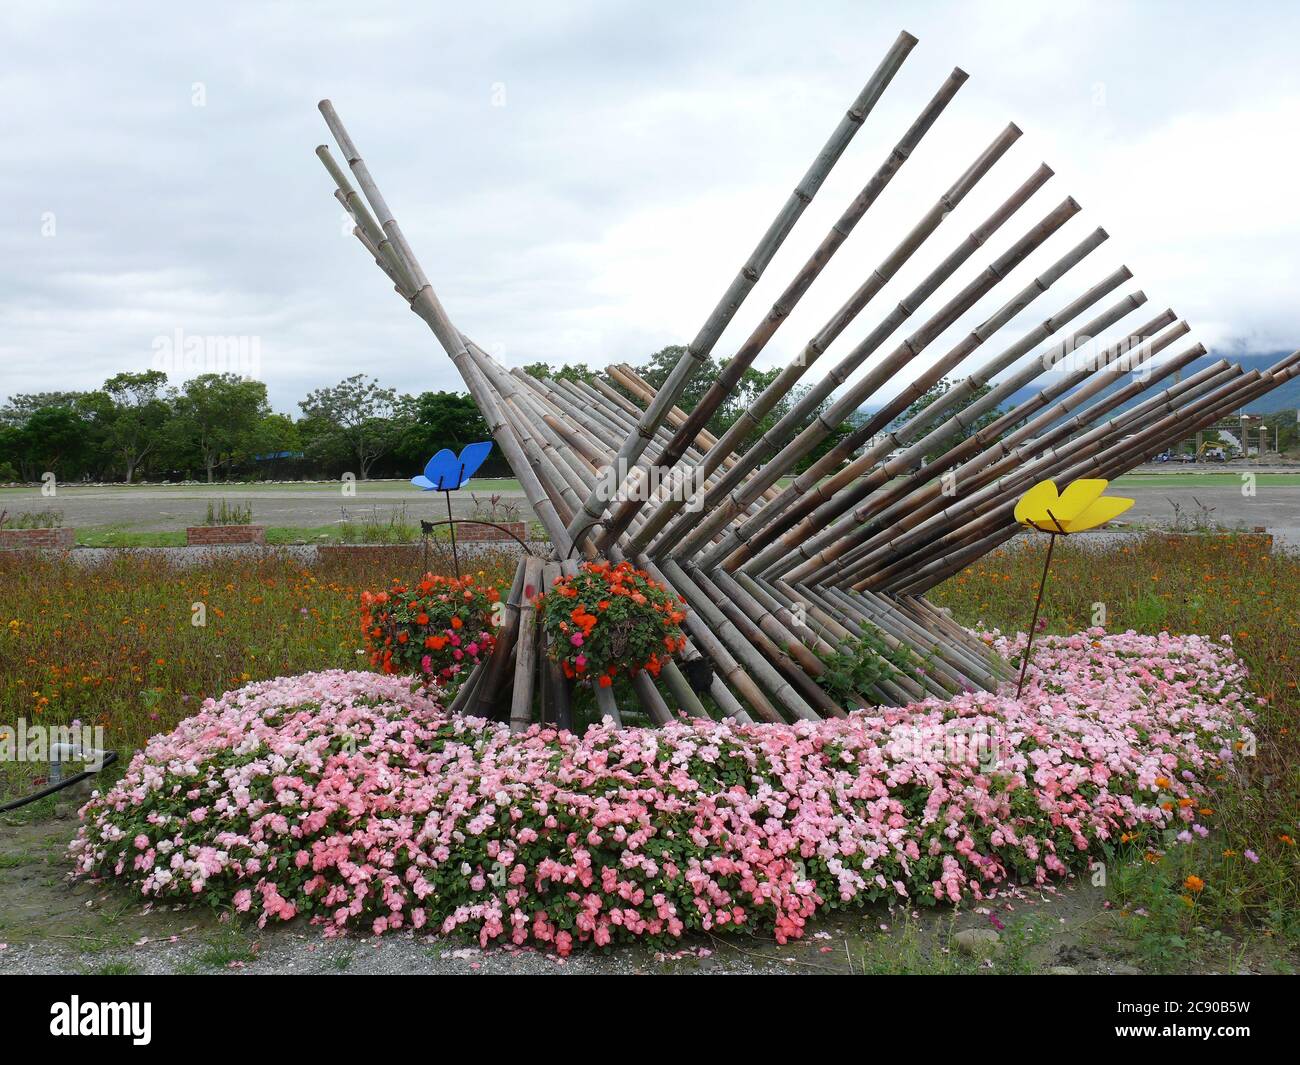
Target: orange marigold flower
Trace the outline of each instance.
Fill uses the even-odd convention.
[[[1206,885],[1202,879],[1194,875],[1190,875],[1185,878],[1183,885],[1185,889],[1193,894],[1198,894],[1203,891]]]

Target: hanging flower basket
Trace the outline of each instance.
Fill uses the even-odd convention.
[[[685,618],[684,601],[639,569],[625,563],[590,562],[582,564],[575,575],[558,578],[541,598],[542,619],[551,657],[559,663],[565,676],[577,680],[593,679],[602,687],[609,687],[616,676],[647,670],[654,676],[686,644],[680,625]]]
[[[460,579],[426,574],[413,588],[396,581],[391,589],[377,593],[363,592],[361,599],[362,626],[372,666],[387,674],[404,673],[415,675],[425,683],[437,683],[446,690],[454,690],[474,666],[488,655],[495,644],[500,594],[495,587],[476,583],[473,574]]]

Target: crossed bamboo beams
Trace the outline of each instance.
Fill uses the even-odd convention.
[[[1181,381],[1181,370],[1204,353],[1171,309],[1151,315],[1126,266],[1078,282],[1075,273],[1108,239],[1100,228],[1056,253],[1011,295],[997,295],[1010,273],[1035,260],[1081,208],[1068,196],[1027,224],[1016,219],[1053,175],[1044,163],[1028,174],[891,308],[879,313],[872,304],[1015,145],[1021,130],[1009,124],[967,165],[725,433],[716,438],[705,427],[935,126],[968,78],[959,68],[942,81],[690,412],[677,406],[689,378],[707,357],[917,43],[905,32],[894,42],[659,390],[624,365],[610,366],[607,382],[539,379],[506,367],[452,324],[350,136],[327,100],[320,107],[345,162],[317,149],[359,241],[405,303],[427,324],[460,373],[552,542],[550,558],[524,557],[516,569],[495,651],[459,688],[453,710],[500,717],[519,730],[539,717],[566,727],[574,722],[569,688],[548,655],[537,617],[536,594],[585,558],[631,559],[687,601],[685,665],[706,658],[713,674],[698,694],[677,663],[631,680],[635,704],[654,722],[715,712],[739,721],[819,720],[862,704],[895,703],[997,685],[1009,676],[1004,662],[922,597],[926,590],[1015,534],[1014,500],[1043,477],[1116,476],[1172,441],[1300,373],[1300,352],[1259,374],[1221,362]],[[866,634],[926,660],[918,675],[883,678],[837,703],[818,682],[830,653]],[[810,367],[864,314],[875,320],[824,376],[797,392]],[[1013,230],[1007,247],[954,292],[951,281],[1004,227]],[[862,406],[886,389],[893,395],[813,462],[809,457]],[[1017,323],[1059,287],[1077,292],[1031,329]],[[900,421],[912,404],[953,373],[964,375],[929,406]],[[595,689],[599,712],[620,723],[624,713],[610,689]],[[968,311],[982,318],[964,337],[940,346],[943,337]],[[784,401],[790,409],[755,440],[760,425]],[[933,346],[942,353],[917,372],[909,367]],[[1104,335],[1119,337],[1079,363]],[[1020,403],[1011,398],[1030,385],[1038,389]]]

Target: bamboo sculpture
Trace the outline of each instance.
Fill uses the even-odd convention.
[[[1045,164],[1014,185],[999,207],[946,250],[940,262],[812,386],[796,392],[799,382],[953,213],[1021,135],[1010,124],[973,160],[720,439],[706,430],[709,421],[946,110],[968,78],[959,68],[945,79],[690,412],[676,406],[693,374],[709,355],[917,43],[904,32],[895,41],[657,391],[624,364],[609,367],[607,383],[541,379],[505,367],[453,325],[331,103],[319,105],[346,165],[322,145],[317,151],[366,251],[452,359],[550,539],[550,558],[521,558],[495,650],[458,690],[452,710],[501,718],[520,730],[537,721],[572,726],[570,684],[549,659],[535,604],[537,594],[584,559],[631,560],[686,600],[686,648],[656,679],[639,673],[629,686],[639,711],[655,722],[717,713],[739,721],[817,720],[859,707],[996,687],[1011,676],[1007,665],[923,597],[928,590],[1016,534],[1015,501],[1027,487],[1043,479],[1112,478],[1300,373],[1300,351],[1261,373],[1220,362],[1181,381],[1175,375],[1206,350],[1195,344],[1158,363],[1152,359],[1190,331],[1171,309],[1130,324],[1147,299],[1139,290],[1115,297],[1133,277],[1126,266],[1113,269],[1018,336],[1013,324],[1106,242],[1100,227],[1062,253],[1043,250],[1081,209],[1069,196],[1025,226],[1014,219],[1054,175]],[[842,705],[818,681],[835,649],[867,634],[926,663],[924,671],[872,681]],[[911,377],[907,368],[965,314],[992,301],[980,324]],[[1002,227],[1013,227],[1013,241],[968,283],[948,293],[952,278]],[[999,301],[995,292],[1017,265],[1047,256],[1030,283]],[[912,417],[900,420],[913,403],[954,372],[965,375]],[[594,689],[599,713],[621,724],[625,713],[610,688]],[[851,419],[883,389],[891,395],[865,423]],[[1118,329],[1118,338],[1085,360],[1077,357],[1091,341]],[[765,433],[757,430],[782,401],[790,409]],[[1041,390],[1006,410],[1003,405],[1031,383]],[[845,425],[853,425],[820,458],[809,458]],[[887,344],[913,317],[920,321],[904,339]]]

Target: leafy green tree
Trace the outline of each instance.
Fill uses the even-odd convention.
[[[5,405],[0,408],[0,425],[21,428],[30,416],[38,410],[48,407],[57,407],[74,408],[78,399],[86,394],[82,392],[72,391],[52,391],[50,392],[12,395]]]
[[[264,414],[247,437],[246,448],[250,454],[272,454],[282,452],[295,452],[302,449],[302,439],[298,426],[289,415],[274,412]]]
[[[229,373],[200,375],[184,383],[177,404],[179,433],[197,456],[210,484],[214,479],[214,469],[223,464],[230,465],[238,455],[248,453],[252,435],[269,410],[265,384]]]
[[[344,453],[356,461],[359,479],[366,480],[376,461],[394,449],[411,418],[409,397],[399,397],[394,389],[381,387],[376,380],[357,373],[332,387],[313,390],[299,405],[312,424],[308,437],[315,454],[323,458]]]
[[[670,345],[651,355],[647,361],[634,367],[638,375],[657,390],[662,387],[686,350],[683,345]],[[703,361],[689,380],[677,404],[685,411],[693,410],[720,372],[719,363],[711,356]]]
[[[35,409],[25,421],[17,440],[21,471],[25,480],[36,481],[47,471],[55,472],[61,480],[73,479],[83,471],[87,461],[90,436],[86,419],[70,406],[48,406]]]
[[[164,438],[164,426],[175,415],[174,396],[163,394],[168,375],[157,369],[139,373],[122,372],[108,379],[102,389],[113,403],[108,418],[106,444],[122,461],[126,484],[131,484],[138,467],[158,449]]]
[[[423,393],[409,400],[410,419],[406,421],[394,455],[405,465],[415,469],[422,469],[427,460],[440,449],[446,448],[459,452],[467,443],[490,439],[489,427],[481,415],[472,397],[467,394],[440,391]]]
[[[538,379],[545,378],[589,382],[603,375],[584,364],[565,364],[557,366],[552,366],[546,362],[538,361],[523,367],[523,371]]]

